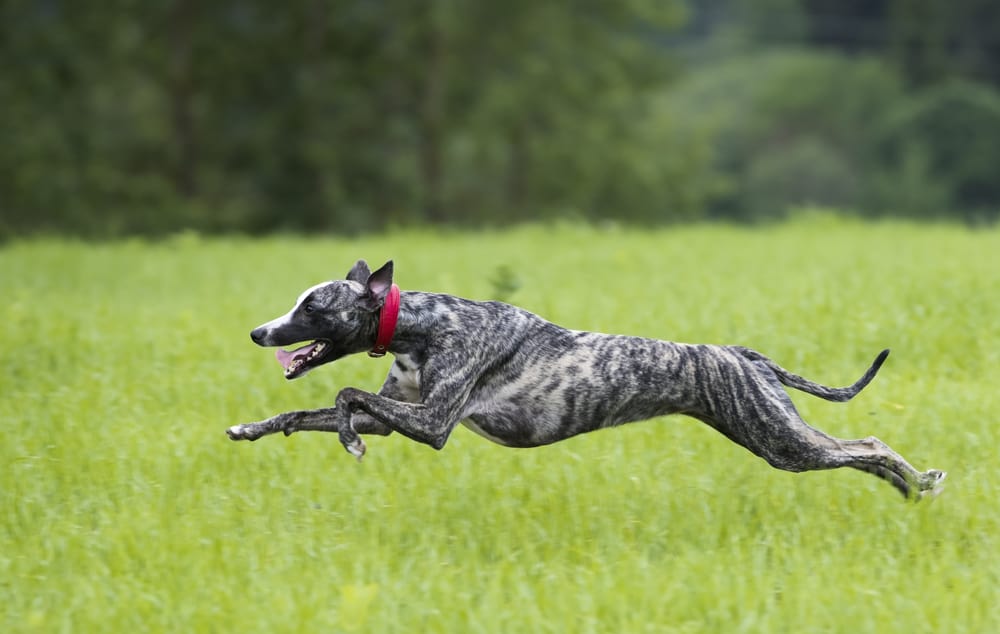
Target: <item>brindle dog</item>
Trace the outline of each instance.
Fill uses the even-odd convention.
[[[644,338],[568,330],[527,311],[505,303],[472,301],[444,294],[411,291],[401,293],[397,327],[388,349],[396,359],[377,395],[350,387],[340,390],[333,408],[282,413],[261,422],[232,426],[226,431],[232,440],[253,440],[275,432],[317,431],[336,432],[345,448],[360,459],[366,448],[358,434],[387,435],[394,431],[439,450],[459,422],[491,441],[510,447],[531,447],[553,443],[586,432],[675,413],[696,417],[774,466],[792,472],[850,467],[882,477],[910,499],[936,493],[946,474],[938,470],[918,471],[877,437],[842,441],[804,423],[782,385],[832,401],[849,401],[873,379],[889,352],[881,352],[864,375],[850,387],[829,388],[792,374],[762,354],[741,346],[693,345]],[[391,261],[373,273],[361,259],[343,280],[325,282],[303,292],[290,312],[251,331],[252,340],[260,346],[284,346],[310,339],[314,342],[295,351],[276,353],[289,380],[321,365],[373,347],[394,270]]]

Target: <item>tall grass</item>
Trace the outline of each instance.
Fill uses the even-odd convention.
[[[947,227],[812,220],[761,230],[703,227],[656,231],[533,226],[501,233],[407,232],[362,239],[176,240],[88,245],[65,241],[18,242],[0,249],[0,501],[0,630],[7,632],[171,631],[176,632],[1000,632],[1000,512],[996,500],[1000,357],[1000,234]],[[758,348],[795,372],[828,384],[852,383],[883,346],[894,350],[875,383],[844,406],[792,394],[806,419],[838,437],[878,435],[919,467],[949,470],[946,491],[931,503],[905,504],[888,484],[854,471],[780,473],[699,423],[676,417],[596,433],[532,451],[501,448],[459,428],[441,453],[396,436],[369,439],[366,461],[356,464],[331,436],[310,433],[232,444],[223,429],[285,410],[328,406],[341,386],[376,389],[391,359],[349,358],[288,384],[270,353],[250,344],[248,330],[286,310],[303,287],[344,274],[358,256],[377,264],[394,257],[399,285],[481,298],[512,293],[510,300],[567,326],[696,342],[738,343]]]

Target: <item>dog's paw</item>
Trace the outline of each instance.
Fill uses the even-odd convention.
[[[252,433],[252,429],[249,425],[241,424],[232,426],[226,429],[226,433],[230,439],[234,441],[243,440],[248,440],[252,441],[257,439],[260,435]]]
[[[932,499],[936,497],[943,491],[944,487],[943,483],[947,476],[947,472],[935,469],[931,469],[921,474],[920,490],[917,495],[917,500]]]
[[[365,454],[366,450],[366,446],[359,436],[357,437],[350,442],[344,445],[346,450],[360,462]]]

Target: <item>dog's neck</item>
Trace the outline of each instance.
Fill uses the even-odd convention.
[[[400,309],[400,290],[396,284],[392,284],[387,294],[383,305],[379,313],[379,321],[377,327],[375,343],[373,347],[368,353],[370,357],[381,357],[385,355],[391,343],[396,330]]]
[[[437,299],[437,295],[416,291],[407,291],[401,293],[398,317],[393,337],[387,348],[387,352],[393,354],[422,355],[432,334],[451,329],[455,326],[449,318],[449,313],[440,311],[434,301],[428,301],[431,296]],[[373,326],[377,333],[377,323]]]

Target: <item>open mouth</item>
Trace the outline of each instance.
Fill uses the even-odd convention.
[[[286,379],[292,379],[302,375],[310,369],[317,366],[328,351],[329,342],[318,340],[290,352],[280,349],[276,350],[275,355],[277,360],[284,367],[284,375]]]

